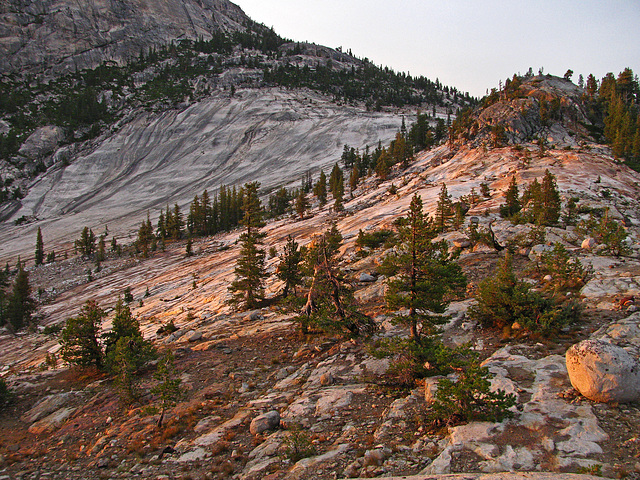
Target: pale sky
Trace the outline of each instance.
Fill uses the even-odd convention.
[[[575,71],[573,81],[577,83],[578,75],[593,73],[599,80],[608,72],[618,73],[628,66],[640,75],[640,0],[533,0],[526,2],[519,0],[262,0],[232,0],[242,8],[253,20],[271,27],[281,36],[297,41],[307,41],[335,48],[340,46],[361,58],[368,57],[373,63],[415,75],[422,75],[478,97],[484,96],[486,90],[498,86],[498,82],[517,73],[525,73],[530,66],[536,74],[541,66],[545,72],[561,76],[569,69]]]

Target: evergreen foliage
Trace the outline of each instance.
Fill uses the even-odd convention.
[[[437,326],[445,321],[442,316],[452,296],[461,291],[466,286],[466,280],[459,265],[455,261],[455,257],[449,254],[446,241],[433,242],[437,229],[432,220],[423,212],[422,199],[416,194],[412,199],[407,216],[400,218],[397,223],[399,243],[396,253],[389,255],[385,260],[384,267],[385,273],[396,276],[389,281],[385,298],[389,309],[407,309],[409,314],[396,316],[395,319],[409,327],[411,339],[416,343],[420,343],[423,336],[434,336],[437,332]]]
[[[511,180],[510,184],[505,192],[505,203],[500,206],[500,215],[504,218],[511,218],[520,212],[521,208],[518,185],[515,175]]]
[[[41,229],[42,228],[38,227],[37,234],[36,238],[35,253],[34,257],[35,265],[42,265],[44,260],[44,247]]]
[[[159,361],[156,372],[154,374],[154,379],[159,382],[151,391],[155,395],[159,397],[160,405],[160,414],[157,425],[160,429],[162,425],[166,411],[176,405],[178,401],[184,397],[186,391],[181,385],[181,379],[176,377],[174,358],[172,352],[167,352]]]
[[[20,330],[31,323],[32,318],[32,314],[35,310],[36,306],[35,302],[31,296],[31,288],[29,282],[28,274],[24,269],[22,263],[18,261],[18,271],[14,279],[11,292],[6,301],[6,319],[11,330],[15,332]]]
[[[469,309],[470,316],[486,326],[501,328],[506,327],[511,328],[515,322],[523,329],[549,336],[564,326],[578,320],[580,313],[578,304],[545,296],[532,290],[529,284],[517,278],[513,271],[511,254],[507,254],[498,266],[495,276],[487,278],[479,284],[476,298],[478,303]]]
[[[439,194],[434,217],[434,224],[438,232],[441,233],[447,231],[453,220],[454,214],[455,214],[451,197],[449,194],[445,183],[443,183]]]
[[[327,181],[326,176],[322,170],[321,171],[318,180],[314,186],[313,192],[319,202],[321,207],[325,205],[327,201]]]
[[[75,252],[88,258],[92,256],[95,251],[96,247],[96,237],[92,230],[85,226],[82,231],[80,239],[77,239],[74,243]]]
[[[325,332],[332,332],[354,336],[369,332],[373,329],[373,324],[370,318],[359,311],[350,287],[338,265],[339,259],[338,255],[342,240],[342,236],[334,223],[330,228],[320,235],[314,237],[307,250],[305,260],[305,267],[306,273],[311,279],[306,301],[301,314],[298,318],[303,333],[307,333],[310,326]]]
[[[467,349],[465,362],[456,370],[457,380],[443,378],[439,380],[434,402],[431,407],[430,417],[437,423],[451,426],[472,421],[480,421],[499,422],[514,415],[509,409],[516,404],[516,394],[508,394],[503,390],[492,391],[488,369],[482,366],[476,353]]]
[[[302,273],[300,265],[303,259],[303,253],[299,248],[298,243],[289,235],[276,271],[276,276],[285,283],[282,294],[283,297],[287,297],[292,289],[294,296],[296,293],[296,287],[302,284]]]
[[[120,366],[119,362],[126,360],[126,369],[129,375],[137,372],[149,361],[155,357],[155,350],[151,342],[144,340],[140,328],[138,320],[134,317],[128,305],[124,302],[122,298],[119,298],[115,306],[111,330],[102,336],[104,347],[104,355],[106,368],[117,376],[126,372],[119,372]],[[126,359],[118,359],[118,355],[124,355]],[[123,343],[120,347],[120,353],[117,349],[119,343]]]
[[[263,281],[266,276],[264,264],[265,252],[260,246],[265,235],[258,230],[264,225],[262,218],[263,213],[258,193],[260,185],[259,181],[245,184],[244,189],[243,215],[242,222],[246,230],[240,237],[241,247],[240,256],[236,264],[235,271],[236,279],[231,283],[229,290],[233,295],[231,303],[250,309],[257,307],[264,297]]]
[[[72,317],[68,319],[61,333],[60,342],[62,346],[61,353],[62,358],[69,363],[83,367],[95,366],[99,370],[104,369],[104,355],[99,340],[99,333],[102,321],[106,314],[98,305],[95,301],[89,300],[82,308],[80,312],[76,317]]]

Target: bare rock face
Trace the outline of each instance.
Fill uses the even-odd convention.
[[[139,56],[140,52],[179,39],[210,38],[213,31],[235,31],[244,29],[243,24],[249,19],[240,8],[227,0],[126,0],[122,1],[106,0],[7,0],[0,3],[0,73],[35,73],[51,67],[54,72],[62,72],[94,67],[106,61],[118,62]]]
[[[58,126],[45,126],[37,129],[32,133],[21,147],[19,151],[19,154],[31,160],[37,160],[54,151],[65,138],[64,130]]]
[[[566,364],[571,383],[582,395],[591,400],[599,402],[632,402],[640,399],[640,363],[624,349],[601,340],[589,339],[574,345],[566,352]]]

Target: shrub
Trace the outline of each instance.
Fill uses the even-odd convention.
[[[374,250],[384,245],[387,246],[391,246],[395,240],[395,236],[393,231],[386,229],[382,229],[367,233],[359,230],[355,245],[360,249],[367,248]]]
[[[290,430],[284,440],[285,449],[284,454],[290,461],[294,463],[304,458],[312,456],[316,454],[316,449],[311,440],[308,433],[302,429],[299,425],[295,425]]]
[[[591,213],[589,219],[581,221],[578,225],[576,230],[579,233],[592,236],[596,241],[604,246],[603,253],[617,257],[630,254],[630,250],[626,242],[627,236],[627,232],[623,225],[610,218],[608,208],[599,220]]]
[[[541,255],[538,267],[540,275],[549,275],[553,278],[544,288],[556,294],[570,292],[577,292],[588,280],[591,275],[592,269],[584,267],[578,259],[572,257],[568,250],[561,243],[555,243],[552,251],[546,252]]]
[[[9,403],[12,399],[12,394],[6,382],[3,378],[0,378],[0,406],[3,406]]]
[[[470,316],[480,322],[485,326],[501,328],[511,326],[517,322],[521,327],[530,331],[547,335],[578,319],[580,315],[579,304],[572,302],[562,303],[532,290],[529,284],[516,278],[512,266],[511,256],[507,254],[505,258],[499,265],[495,276],[486,279],[480,283],[476,297],[478,303],[469,309]]]
[[[516,398],[514,394],[507,394],[504,390],[490,391],[489,370],[481,365],[475,354],[463,368],[456,369],[458,376],[457,381],[445,378],[439,380],[434,402],[431,407],[430,418],[437,424],[444,424],[448,426],[465,423],[469,421],[487,421],[498,422],[513,415],[508,409],[516,404]]]
[[[61,353],[62,358],[69,363],[83,367],[94,365],[99,369],[102,369],[104,361],[102,349],[98,340],[98,333],[100,329],[102,320],[107,315],[98,305],[95,301],[90,300],[83,306],[79,315],[68,319],[62,332],[60,342],[62,346]]]

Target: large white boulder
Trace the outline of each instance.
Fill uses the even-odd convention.
[[[601,340],[590,339],[578,343],[569,348],[566,353],[566,365],[572,386],[588,399],[599,402],[631,402],[640,400],[640,362],[623,348]]]

